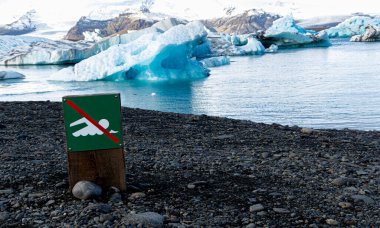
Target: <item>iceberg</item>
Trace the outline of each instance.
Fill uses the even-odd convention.
[[[213,57],[201,60],[200,62],[202,63],[204,67],[208,68],[217,67],[225,65],[229,65],[230,63],[230,58],[227,56],[219,56],[217,57]]]
[[[148,33],[162,33],[174,26],[185,23],[173,18],[169,18],[153,25],[152,27],[127,34],[119,35],[104,39],[97,43],[86,42],[82,41],[77,42],[65,41],[56,41],[43,38],[11,36],[0,36],[0,65],[36,65],[59,64],[74,64],[106,50],[112,46],[131,42]]]
[[[49,64],[60,64],[75,63],[96,53],[96,49],[95,51],[89,48],[92,46],[89,43],[81,42],[76,43],[68,41],[55,41],[43,38],[39,38],[24,36],[0,36],[0,65],[26,65]]]
[[[294,19],[290,16],[287,16],[274,21],[272,26],[265,31],[264,33],[259,35],[259,40],[263,42],[264,46],[269,47],[273,44],[277,45],[279,48],[294,47],[326,47],[331,46],[328,36],[324,32],[320,33],[310,30],[306,30],[295,23]]]
[[[264,53],[265,52],[265,48],[260,41],[257,40],[253,35],[249,35],[247,39],[246,44],[241,46],[236,47],[239,51],[241,55],[260,55]]]
[[[48,39],[31,37],[25,36],[17,36],[5,35],[1,35],[0,38],[0,56],[4,56],[5,55],[14,49],[31,45],[32,44],[38,42],[48,42]]]
[[[0,80],[11,79],[20,79],[25,78],[25,75],[22,74],[14,71],[0,71]]]
[[[359,16],[355,16],[346,20],[334,27],[325,30],[329,37],[332,38],[347,38],[351,37],[355,35],[363,35],[366,31],[366,27],[369,25],[380,27],[380,18],[378,17]]]
[[[278,51],[278,46],[274,44],[270,45],[270,47],[265,49],[265,52],[268,53],[277,53]]]
[[[380,41],[380,28],[372,25],[368,25],[367,27],[366,25],[366,30],[364,34],[362,35],[356,35],[352,37],[351,37],[350,41],[353,42],[373,42]]]
[[[200,56],[204,58],[206,57],[225,56],[234,56],[255,55],[261,55],[265,53],[265,48],[260,41],[257,40],[252,34],[236,36],[233,36],[221,34],[210,33],[208,36],[207,44],[210,52],[204,52],[208,56]],[[236,41],[238,38],[238,42]],[[236,45],[234,45],[234,41]]]
[[[115,80],[136,79],[149,80],[172,79],[202,78],[208,76],[209,72],[203,65],[192,57],[193,52],[196,46],[205,42],[207,34],[204,25],[199,22],[192,22],[185,25],[181,25],[175,26],[163,33],[155,32],[145,34],[135,40],[125,44],[121,44],[114,46],[71,67],[66,68],[53,74],[51,80],[78,81],[105,80]]]

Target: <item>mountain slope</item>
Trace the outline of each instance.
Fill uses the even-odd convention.
[[[35,31],[36,29],[46,27],[46,24],[41,23],[38,16],[36,11],[34,10],[30,10],[19,18],[19,19],[11,23],[4,26],[0,27],[0,35],[20,35],[29,33]]]
[[[110,36],[116,34],[121,34],[128,33],[128,31],[139,30],[152,26],[155,23],[163,19],[167,18],[167,16],[163,14],[157,14],[148,12],[130,11],[129,12],[123,13],[116,17],[111,19],[103,20],[95,20],[87,17],[83,17],[77,22],[75,26],[70,29],[65,37],[65,39],[73,41],[83,40],[86,38],[86,34],[92,33],[96,33],[99,37],[105,37]]]
[[[340,23],[352,17],[353,16],[369,16],[369,15],[361,13],[354,13],[356,14],[346,15],[326,16],[309,18],[307,19],[297,20],[297,24],[306,29],[311,30],[319,31],[327,29],[334,27]]]
[[[274,23],[272,22],[276,20],[281,17],[278,15],[271,14],[261,10],[252,9],[244,12],[244,13],[229,17],[225,17],[203,21],[205,25],[209,27],[213,27],[219,32],[229,33],[242,34],[255,33],[260,30],[265,30],[270,27]]]

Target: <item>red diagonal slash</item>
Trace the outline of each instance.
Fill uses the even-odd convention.
[[[69,101],[67,98],[66,103],[82,116],[85,118],[89,121],[100,130],[107,136],[116,143],[118,144],[119,143],[119,139],[117,138],[104,128],[96,121],[92,118],[86,113],[81,109],[74,103],[70,100]]]

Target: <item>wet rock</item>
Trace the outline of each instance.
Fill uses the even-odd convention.
[[[190,189],[194,189],[196,186],[192,183],[191,183],[187,185],[187,188]]]
[[[0,190],[0,195],[5,194],[5,195],[10,194],[11,194],[15,191],[12,189],[2,189],[4,190]]]
[[[355,185],[357,182],[357,180],[353,178],[341,177],[335,179],[330,182],[334,185],[339,187],[344,186]]]
[[[301,133],[305,134],[309,134],[313,133],[314,130],[310,128],[301,128],[300,132],[301,130]]]
[[[98,204],[91,204],[83,209],[81,213],[83,215],[85,215],[93,212],[100,213],[110,213],[112,211],[112,207],[111,206],[107,204],[100,203]]]
[[[273,212],[274,211],[277,213],[281,213],[282,214],[286,213],[290,213],[290,211],[284,208],[273,208]]]
[[[0,222],[2,222],[6,221],[9,217],[9,213],[7,212],[0,212]]]
[[[143,198],[147,195],[146,194],[142,192],[135,192],[137,193],[132,193],[130,197],[128,197],[128,200],[134,200],[138,199]]]
[[[147,227],[163,227],[164,222],[164,218],[162,215],[152,212],[144,212],[146,213],[134,214],[128,214],[124,216],[121,223],[125,225],[141,225]]]
[[[337,221],[333,219],[326,219],[326,224],[335,226],[339,224],[338,221]]]
[[[111,195],[110,200],[111,202],[115,203],[120,202],[122,201],[122,197],[120,193],[115,193]]]
[[[264,206],[261,204],[257,204],[250,206],[249,211],[252,212],[258,212],[264,210]]]
[[[348,202],[339,202],[339,204],[338,205],[342,208],[346,209],[347,208],[351,208],[352,206],[352,204]]]
[[[44,205],[49,206],[55,203],[55,200],[50,200]]]
[[[351,197],[354,201],[355,202],[361,202],[367,204],[373,204],[376,202],[373,199],[365,195],[352,195]]]
[[[80,181],[76,183],[72,190],[72,193],[76,198],[84,200],[91,198],[97,197],[101,195],[102,191],[101,187],[96,184],[89,181]]]

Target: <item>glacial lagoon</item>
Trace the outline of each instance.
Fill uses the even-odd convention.
[[[326,48],[293,49],[281,50],[277,53],[260,56],[238,57],[232,57],[230,65],[215,68],[211,68],[211,75],[207,78],[195,80],[147,81],[136,80],[114,81],[68,82],[48,80],[51,74],[63,68],[62,66],[42,66],[0,67],[0,70],[14,70],[26,75],[25,79],[0,81],[0,101],[18,101],[41,100],[60,101],[64,95],[119,92],[121,96],[123,106],[169,112],[200,114],[250,120],[257,122],[272,123],[318,128],[333,128],[340,129],[345,128],[367,130],[380,130],[380,43],[351,43],[346,40],[333,40],[333,46]]]

